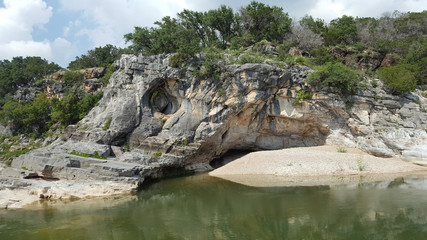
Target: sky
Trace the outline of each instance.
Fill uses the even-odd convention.
[[[11,59],[16,56],[39,56],[67,68],[70,61],[92,49],[110,44],[120,47],[126,47],[123,35],[133,31],[134,26],[151,27],[155,21],[160,20],[165,16],[175,17],[177,13],[185,9],[197,11],[205,11],[218,8],[222,4],[232,7],[236,12],[241,7],[249,4],[251,0],[0,0],[0,60]],[[298,20],[306,14],[329,21],[335,18],[345,15],[364,17],[379,17],[385,13],[397,10],[401,12],[419,12],[427,9],[427,0],[297,0],[257,0],[268,5],[282,7],[294,20]]]

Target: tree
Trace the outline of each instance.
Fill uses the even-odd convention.
[[[8,94],[12,94],[21,86],[36,83],[34,82],[41,79],[45,76],[53,73],[61,69],[60,66],[52,62],[50,63],[46,60],[39,57],[14,57],[11,62],[8,60],[0,61],[0,105],[2,105],[2,102]]]
[[[302,50],[307,51],[320,47],[323,43],[323,40],[320,34],[315,33],[309,28],[305,26],[302,26],[298,24],[292,24],[291,30],[291,34],[288,38],[297,46]]]
[[[375,37],[374,32],[378,22],[375,18],[367,17],[363,17],[365,18],[356,18],[357,38],[363,43],[367,45],[372,47],[373,45],[373,41]]]
[[[152,40],[150,36],[151,32],[150,29],[146,28],[147,27],[142,28],[142,27],[135,26],[134,28],[134,32],[125,34],[124,37],[126,43],[131,42],[132,44],[128,47],[135,53],[149,54],[151,49]]]
[[[275,6],[271,7],[262,3],[252,1],[249,5],[245,7],[240,9],[240,24],[242,28],[244,34],[248,34],[252,40],[252,43],[254,43],[264,39],[270,41],[276,41],[281,42],[284,38],[286,33],[290,31],[290,26],[293,19],[289,18],[287,13],[284,13],[282,8]]]
[[[326,30],[326,25],[324,21],[324,20],[317,18],[319,19],[314,20],[313,16],[305,15],[299,22],[300,25],[305,28],[308,28],[313,32],[317,34],[323,34]]]
[[[105,67],[112,63],[121,56],[120,55],[124,50],[116,47],[110,44],[108,44],[103,47],[98,47],[93,50],[89,50],[87,54],[80,57],[76,57],[75,61],[70,62],[67,69],[74,70],[95,67]]]
[[[185,9],[185,10],[180,13],[177,14],[181,25],[187,29],[193,29],[200,40],[202,45],[205,47],[209,45],[212,40],[212,39],[209,38],[215,35],[213,31],[207,27],[205,23],[206,21],[206,14],[205,13],[193,11]]]
[[[357,42],[357,28],[355,19],[351,16],[344,15],[340,18],[334,19],[331,21],[326,33],[324,35],[325,39],[329,45],[342,44],[351,44]]]
[[[224,6],[226,5],[221,5],[219,9],[213,10],[209,10],[205,15],[204,19],[207,26],[213,30],[212,33],[218,33],[217,41],[220,43],[220,48],[226,48],[226,44],[231,41],[231,38],[235,36],[237,32],[236,29],[238,25],[237,21],[232,9],[229,7]]]
[[[132,41],[131,48],[140,52],[134,52],[137,53],[148,54],[175,53],[177,52],[184,56],[193,56],[200,51],[200,42],[195,30],[193,29],[188,29],[179,24],[178,20],[168,16],[159,21],[154,22],[159,27],[149,29],[145,28],[135,27],[135,32],[124,35],[126,42]]]
[[[29,104],[25,104],[12,101],[5,104],[0,114],[0,122],[7,124],[11,124],[12,128],[16,130],[19,133],[32,133],[39,134],[46,131],[50,127],[49,123],[50,115],[49,117],[50,109],[50,101],[43,92],[33,100],[35,101]]]

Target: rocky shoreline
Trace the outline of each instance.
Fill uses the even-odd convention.
[[[346,149],[335,146],[320,146],[316,147],[294,148],[279,150],[254,152],[240,157],[219,168],[209,172],[209,176],[216,177],[246,185],[258,187],[287,186],[331,185],[360,182],[370,182],[394,178],[416,173],[427,173],[427,165],[422,166],[395,158],[381,158],[369,155],[357,149]],[[28,178],[28,171],[14,168],[0,168],[0,209],[21,208],[40,201],[61,200],[72,200],[99,197],[109,197],[113,195],[125,195],[134,191],[138,186],[139,181],[83,180],[79,179],[57,180],[38,178]]]

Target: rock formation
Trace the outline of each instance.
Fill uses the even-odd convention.
[[[163,176],[174,170],[204,171],[210,169],[209,163],[233,150],[251,151],[331,144],[359,148],[373,155],[384,157],[398,156],[410,160],[427,161],[427,113],[421,108],[427,103],[426,99],[413,93],[402,96],[394,96],[387,94],[379,80],[365,79],[357,94],[353,96],[341,96],[336,89],[327,87],[310,87],[304,79],[313,70],[304,66],[295,65],[282,68],[267,64],[226,65],[220,61],[221,71],[220,76],[197,77],[198,62],[190,62],[183,68],[174,68],[169,66],[170,53],[149,57],[125,55],[113,65],[117,70],[112,76],[109,84],[104,90],[104,96],[85,118],[76,125],[68,127],[60,139],[47,147],[35,150],[13,160],[12,166],[18,169],[24,168],[32,170],[34,176],[57,179],[76,179],[121,181],[134,184],[147,178]],[[312,99],[299,99],[300,89],[314,93]],[[106,158],[98,159],[73,155],[72,151]],[[25,171],[26,177],[32,177]]]

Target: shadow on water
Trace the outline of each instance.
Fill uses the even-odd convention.
[[[167,179],[156,183],[125,200],[117,199],[74,202],[72,207],[63,207],[59,206],[36,210],[17,210],[0,212],[0,239],[427,239],[427,175],[411,176],[393,180],[359,184],[347,184],[334,186],[286,187],[251,187],[204,175],[197,175],[188,177]]]

